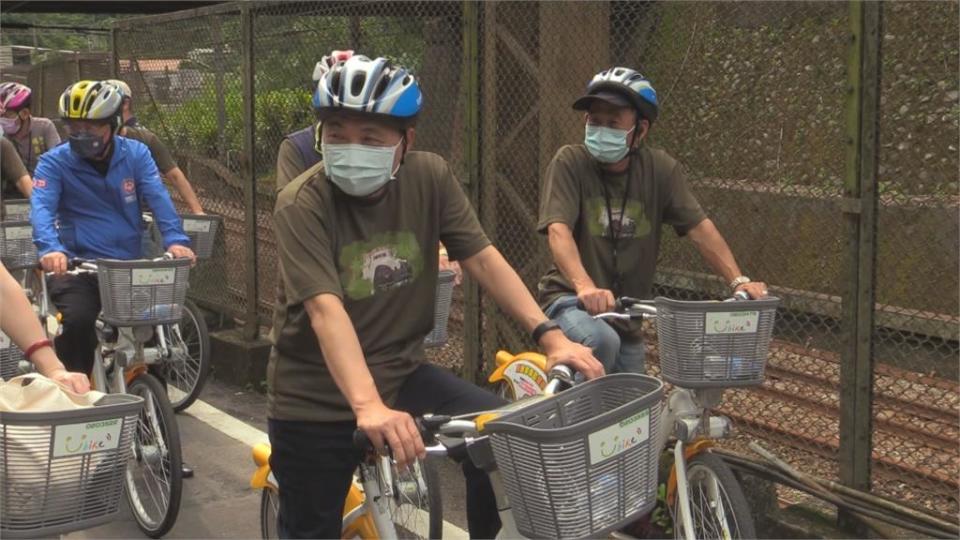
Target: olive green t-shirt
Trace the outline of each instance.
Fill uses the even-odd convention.
[[[147,146],[160,172],[165,174],[177,166],[177,164],[168,148],[159,139],[154,133],[143,127],[135,127],[127,126],[122,136],[140,141]]]
[[[631,158],[628,171],[619,175],[605,174],[583,145],[568,145],[559,150],[547,169],[541,194],[538,225],[538,231],[545,234],[551,223],[564,223],[570,227],[584,268],[597,287],[612,290],[615,296],[650,297],[660,242],[662,224],[670,224],[681,237],[707,217],[688,187],[685,171],[679,163],[662,150],[643,146]],[[544,310],[560,296],[575,294],[574,289],[554,264],[540,281],[538,287],[538,301]]]
[[[422,340],[432,330],[438,265],[437,241],[443,241],[452,259],[467,259],[490,244],[447,162],[433,153],[409,152],[395,179],[388,183],[382,196],[372,202],[345,196],[325,176],[321,162],[287,185],[279,194],[274,213],[281,285],[274,314],[272,337],[274,345],[267,370],[269,418],[308,421],[342,421],[354,418],[351,408],[333,380],[302,302],[325,292],[340,297],[357,333],[369,369],[383,399],[390,406],[404,380],[424,358]]]
[[[0,198],[7,200],[25,198],[17,186],[17,181],[28,173],[13,143],[5,137],[0,137],[0,177],[0,184]]]

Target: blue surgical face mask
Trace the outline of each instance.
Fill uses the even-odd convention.
[[[105,149],[107,143],[100,136],[86,132],[71,134],[68,139],[71,150],[80,157],[86,159],[94,159],[102,155]]]
[[[402,144],[402,140],[397,145],[390,147],[382,147],[357,144],[335,144],[321,143],[321,148],[326,176],[331,181],[346,194],[356,197],[368,196],[381,188],[394,178],[395,170],[393,165],[397,148]]]
[[[627,137],[633,129],[629,130],[624,130],[594,125],[587,123],[585,129],[585,145],[592,156],[602,163],[615,163],[623,159],[628,153]]]

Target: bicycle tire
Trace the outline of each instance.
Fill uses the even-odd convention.
[[[390,503],[390,515],[395,527],[397,538],[441,538],[443,525],[442,510],[442,495],[440,491],[439,475],[435,463],[430,459],[416,461],[406,474],[399,472],[396,467],[393,468],[394,496]],[[424,524],[423,513],[428,515]],[[421,485],[427,489],[425,494],[422,490]],[[417,481],[423,479],[422,485]]]
[[[166,333],[172,353],[171,358],[165,361],[158,367],[165,383],[168,397],[175,412],[181,412],[193,404],[203,390],[211,368],[209,332],[201,311],[194,303],[188,300],[184,305],[181,321],[178,325],[165,325]]]
[[[751,539],[756,538],[755,526],[748,502],[744,495],[740,484],[727,464],[718,456],[709,452],[701,452],[687,461],[687,473],[690,495],[690,504],[695,537],[699,540],[726,538],[722,533],[721,518],[716,514],[721,511],[732,539]],[[682,521],[679,517],[678,491],[670,502],[674,513],[674,536],[679,539],[684,538]]]
[[[152,538],[159,538],[168,532],[175,523],[179,512],[182,489],[182,453],[178,428],[175,415],[162,384],[149,373],[138,375],[130,384],[126,392],[144,397],[144,406],[139,418],[132,454],[128,463],[125,479],[127,499],[141,532]],[[160,476],[167,482],[166,486],[158,485],[150,489],[151,482]],[[154,500],[148,505],[147,495],[152,496],[154,492],[159,492],[161,501]],[[138,472],[143,472],[140,483],[136,477]]]
[[[279,509],[279,494],[273,487],[266,487],[261,490],[260,521],[262,540],[275,540],[279,538],[277,527],[277,521]]]

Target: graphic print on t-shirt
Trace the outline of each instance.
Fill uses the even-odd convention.
[[[645,214],[643,206],[640,201],[629,199],[624,209],[625,216],[621,216],[622,199],[611,199],[610,215],[608,215],[606,202],[603,197],[595,197],[588,200],[588,212],[587,221],[590,234],[596,237],[611,237],[611,228],[614,236],[618,238],[639,238],[647,236],[651,229],[650,223]],[[612,216],[613,224],[609,223]]]
[[[419,244],[413,232],[387,232],[375,236],[365,241],[354,242],[342,248],[340,252],[341,281],[345,294],[353,300],[361,300],[382,292],[411,283],[420,275],[423,267],[423,259]]]

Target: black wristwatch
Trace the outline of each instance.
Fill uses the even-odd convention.
[[[534,343],[539,344],[540,340],[544,334],[550,331],[561,329],[558,323],[552,320],[546,320],[535,327],[531,334],[531,338],[533,339]]]

